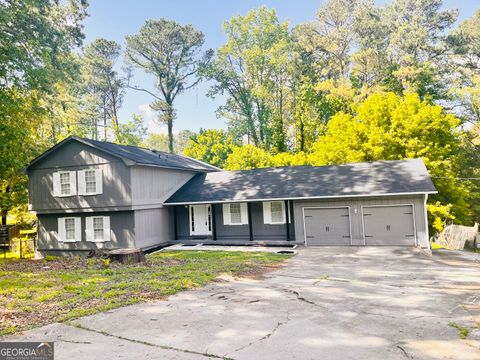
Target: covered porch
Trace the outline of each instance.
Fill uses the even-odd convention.
[[[270,201],[228,202],[208,203],[200,203],[170,206],[173,226],[173,233],[174,241],[185,243],[222,244],[242,244],[287,245],[295,243],[294,217],[293,210],[293,202],[288,200]]]

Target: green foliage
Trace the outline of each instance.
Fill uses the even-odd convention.
[[[433,221],[432,226],[436,231],[438,233],[442,232],[447,221],[451,221],[456,218],[451,214],[452,204],[443,205],[438,201],[427,205],[427,209],[429,214],[433,217]]]
[[[224,168],[226,170],[246,170],[256,168],[262,168],[272,166],[271,159],[271,155],[266,151],[251,144],[235,147],[232,152],[228,157],[225,163]]]
[[[279,22],[275,10],[264,7],[249,11],[246,16],[235,16],[223,24],[227,39],[226,43],[219,49],[211,62],[202,68],[202,76],[215,81],[215,85],[211,88],[210,96],[215,96],[226,93],[228,97],[226,104],[218,109],[218,114],[229,120],[230,130],[236,137],[247,135],[256,146],[261,146],[267,149],[274,148],[278,151],[286,151],[286,130],[290,113],[290,103],[292,99],[289,93],[289,82],[291,78],[293,49],[287,22]]]
[[[453,204],[452,213],[458,221],[471,221],[471,213],[468,201],[468,182],[461,182],[455,179],[459,173],[463,156],[458,128],[461,120],[450,114],[446,114],[441,106],[431,104],[421,100],[417,94],[408,94],[403,97],[391,93],[371,95],[368,99],[354,107],[354,114],[337,113],[328,123],[326,133],[315,146],[315,151],[308,157],[313,165],[322,165],[364,161],[387,160],[395,160],[409,158],[423,158],[440,194],[432,197],[434,201],[439,201],[444,205]]]
[[[169,139],[167,134],[148,133],[147,137],[145,139],[142,143],[141,146],[149,149],[153,149],[161,151],[168,152]],[[174,153],[182,155],[184,152],[184,150],[188,145],[191,139],[193,139],[196,135],[195,133],[189,130],[182,130],[175,134],[174,135]]]
[[[78,69],[70,54],[73,47],[80,45],[83,38],[81,21],[86,17],[85,9],[87,4],[85,0],[72,0],[64,2],[45,0],[15,0],[0,3],[0,113],[2,117],[0,124],[0,208],[3,223],[9,211],[27,202],[26,176],[20,171],[29,161],[43,150],[48,139],[44,135],[45,123],[49,123],[49,108],[48,99],[55,94],[59,82],[68,81]]]
[[[139,146],[144,139],[147,133],[147,129],[144,124],[142,117],[134,114],[132,120],[127,123],[119,123],[117,126],[114,122],[112,125],[114,132],[116,136],[116,142],[123,145]]]
[[[121,46],[114,41],[110,41],[105,39],[96,39],[85,47],[82,59],[82,83],[85,93],[83,100],[91,115],[89,120],[91,121],[90,130],[93,138],[97,139],[102,132],[97,129],[101,126],[103,129],[103,135],[101,138],[107,140],[110,126],[113,128],[115,135],[118,135],[116,131],[119,126],[118,112],[123,102],[123,98],[126,84],[124,79],[113,69],[121,53]]]
[[[223,167],[227,159],[236,146],[232,137],[222,130],[208,129],[210,130],[200,130],[199,134],[192,136],[184,150],[184,155],[200,160],[221,168]]]

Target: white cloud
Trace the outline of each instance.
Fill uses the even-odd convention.
[[[168,133],[166,125],[161,125],[156,121],[157,117],[157,116],[156,112],[152,109],[151,108],[149,104],[142,104],[138,106],[138,108],[146,123],[147,127],[147,131],[153,133],[164,134]]]
[[[167,125],[162,124],[158,124],[156,120],[157,116],[156,112],[147,104],[140,104],[138,108],[147,126],[147,133],[165,134],[169,133],[168,132]],[[173,133],[174,135],[178,134],[180,130],[174,128]]]

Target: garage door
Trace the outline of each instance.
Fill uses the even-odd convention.
[[[409,246],[415,246],[415,230],[412,205],[401,205],[397,206],[387,206],[363,207],[365,245]]]
[[[351,243],[350,231],[349,208],[305,208],[304,213],[306,244],[307,246],[326,245],[350,245]]]

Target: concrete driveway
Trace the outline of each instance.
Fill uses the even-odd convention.
[[[302,249],[280,269],[267,275],[265,279],[224,279],[200,289],[181,293],[163,302],[135,305],[79,319],[71,324],[54,324],[30,331],[15,339],[55,340],[56,359],[130,359],[134,358],[157,359],[203,359],[207,358],[266,359],[480,359],[480,257],[454,252],[440,251],[430,258],[414,248],[382,248],[330,247]],[[453,324],[469,329],[468,339],[460,339],[459,330]]]

